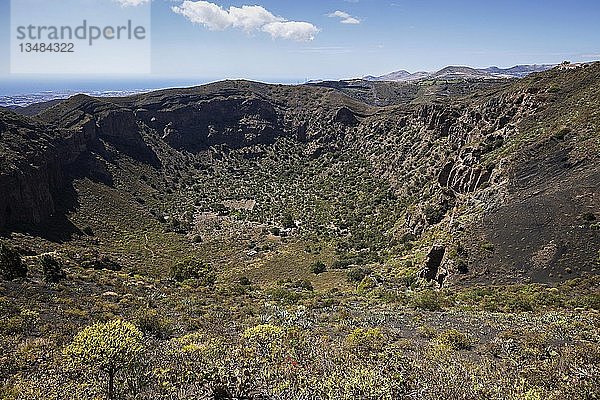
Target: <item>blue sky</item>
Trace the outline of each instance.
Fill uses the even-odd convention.
[[[448,65],[492,66],[509,67],[517,64],[556,63],[566,60],[585,61],[600,59],[600,1],[509,0],[500,2],[464,0],[451,1],[431,0],[256,0],[230,1],[212,0],[199,5],[170,0],[151,0],[151,36],[152,78],[202,81],[229,78],[243,78],[270,81],[301,81],[308,79],[360,77],[369,74],[382,74],[400,69],[412,71],[438,69]],[[0,50],[5,56],[0,58],[0,80],[17,81],[24,77],[9,74],[10,23],[9,0],[0,0]],[[250,11],[241,6],[261,6],[264,10],[257,19],[242,19]],[[117,1],[141,2],[145,0],[101,0],[113,3],[115,16],[124,11]],[[43,79],[49,77],[35,76],[26,79]],[[218,10],[222,10],[212,14],[203,11]],[[297,22],[305,25],[293,25],[288,22]],[[81,0],[83,8],[88,0]]]

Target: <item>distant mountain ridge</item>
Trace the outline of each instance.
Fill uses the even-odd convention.
[[[524,77],[532,73],[538,72],[542,72],[552,68],[556,66],[551,64],[543,64],[541,65],[518,65],[510,68],[504,69],[499,68],[494,66],[480,71],[483,71],[494,74],[499,74],[510,75],[514,77]]]
[[[483,69],[478,69],[466,66],[449,66],[435,72],[428,72],[422,71],[411,73],[405,70],[401,70],[380,76],[375,76],[369,75],[362,78],[363,80],[372,81],[386,81],[407,82],[433,78],[440,79],[492,79],[521,78],[533,73],[546,71],[556,66],[552,64],[542,64],[540,65],[519,65],[509,68],[504,69],[494,66]]]
[[[386,77],[385,81],[386,80],[404,80],[412,75],[411,73],[405,70],[399,70],[401,71],[396,71],[381,77],[369,76],[364,77],[363,79],[368,80],[381,80],[380,78]]]

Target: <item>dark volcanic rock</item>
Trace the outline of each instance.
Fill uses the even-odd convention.
[[[421,272],[421,277],[429,281],[436,280],[440,271],[440,267],[444,258],[445,252],[446,250],[444,246],[438,245],[434,245],[430,250],[428,254],[423,268]]]
[[[598,209],[600,202],[600,168],[598,163],[586,160],[568,162],[569,153],[557,143],[549,142],[544,145],[529,149],[531,158],[519,165],[508,185],[508,200],[498,208],[492,210],[485,215],[480,230],[493,245],[495,250],[491,256],[481,258],[478,263],[491,269],[505,268],[522,277],[527,277],[537,282],[557,281],[584,272],[590,273],[597,270],[600,241],[600,229],[595,228],[594,222],[582,220],[581,215]]]

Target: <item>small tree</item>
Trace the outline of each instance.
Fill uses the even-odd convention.
[[[10,280],[17,278],[22,278],[26,277],[27,271],[27,267],[23,262],[18,252],[9,245],[0,241],[0,278]]]
[[[317,275],[326,271],[326,266],[322,261],[318,261],[311,265],[311,272],[312,272]]]
[[[70,345],[65,348],[64,354],[74,365],[82,366],[105,373],[108,378],[108,398],[111,400],[115,398],[115,377],[118,372],[130,369],[140,362],[143,351],[142,334],[133,324],[120,320],[115,320],[105,323],[98,323],[84,329],[77,334]]]

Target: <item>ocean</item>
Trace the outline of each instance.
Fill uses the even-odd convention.
[[[65,99],[77,94],[85,94],[98,97],[118,97],[168,88],[196,86],[216,81],[219,79],[195,79],[191,78],[183,79],[162,79],[158,78],[144,79],[124,79],[108,80],[104,79],[92,80],[75,80],[71,79],[45,80],[20,78],[8,80],[0,80],[0,107],[23,107],[33,104],[58,99]],[[304,82],[296,80],[275,80],[268,83],[299,84]]]

